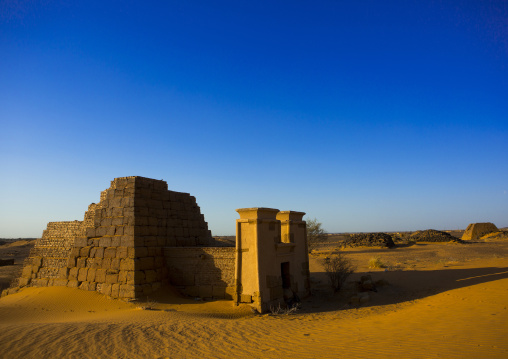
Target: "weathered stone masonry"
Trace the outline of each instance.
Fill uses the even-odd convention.
[[[168,191],[166,182],[137,176],[117,178],[111,182],[111,187],[101,193],[100,202],[90,204],[83,221],[61,222],[50,222],[25,262],[21,277],[8,292],[13,292],[23,286],[65,286],[96,291],[115,298],[134,299],[150,294],[167,282],[178,288],[185,294],[198,297],[234,299],[236,303],[249,303],[261,311],[294,295],[305,296],[309,291],[309,277],[305,222],[301,220],[304,212],[285,211],[280,213],[278,209],[252,208],[238,210],[241,217],[237,222],[237,247],[214,247],[215,243],[194,197],[186,193]]]
[[[65,222],[51,222],[27,260],[18,284],[22,286],[30,285],[39,286],[64,285],[89,290],[95,290],[113,297],[134,298],[144,294],[149,294],[160,287],[167,274],[163,251],[164,247],[208,245],[213,243],[210,232],[196,202],[195,198],[186,193],[168,191],[166,182],[140,177],[124,177],[113,180],[110,188],[102,192],[99,203],[90,205],[83,221]]]

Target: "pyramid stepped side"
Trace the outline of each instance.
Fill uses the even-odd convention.
[[[183,247],[210,246],[214,244],[213,239],[195,198],[187,193],[168,191],[166,182],[137,176],[117,178],[111,182],[111,187],[100,193],[100,203],[90,205],[83,221],[63,222],[51,222],[27,259],[20,279],[15,283],[17,287],[30,286],[66,286],[97,291],[110,296],[130,299],[149,294],[158,289],[168,277],[163,247]]]
[[[25,260],[21,276],[16,283],[19,286],[24,286],[30,283],[34,286],[43,286],[52,285],[54,280],[62,276],[62,270],[66,269],[70,252],[74,245],[74,241],[76,237],[84,234],[84,226],[83,221],[71,221],[69,222],[49,222],[41,238],[37,239],[34,246],[31,250],[29,255]]]

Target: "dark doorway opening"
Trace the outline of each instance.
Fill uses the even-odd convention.
[[[292,287],[291,286],[290,279],[290,269],[289,262],[285,262],[281,263],[281,269],[282,285],[283,289]]]

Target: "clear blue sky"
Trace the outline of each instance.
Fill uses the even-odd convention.
[[[89,203],[99,201],[99,195],[115,177],[135,175],[167,180],[170,189],[194,194],[214,235],[234,234],[235,208],[267,207],[308,212],[307,218],[316,217],[329,232],[465,228],[469,222],[491,221],[499,226],[508,226],[508,1],[249,1],[108,1],[0,1],[0,237],[39,237],[49,221],[82,219]]]

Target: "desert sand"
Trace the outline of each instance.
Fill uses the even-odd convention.
[[[246,306],[235,307],[230,301],[200,301],[180,296],[175,289],[166,288],[143,302],[131,303],[110,299],[98,293],[63,287],[29,288],[0,299],[0,358],[286,358],[508,358],[508,239],[497,239],[465,244],[449,243],[422,243],[390,249],[360,247],[342,250],[358,268],[341,292],[333,293],[329,288],[318,260],[339,251],[332,243],[311,254],[311,273],[313,296],[303,299],[301,309],[292,315],[255,314]],[[370,301],[358,307],[348,303],[356,288],[356,282],[364,274],[370,274],[374,280],[383,280],[389,283],[369,293]],[[385,265],[381,268],[368,268],[369,259],[375,257]]]

